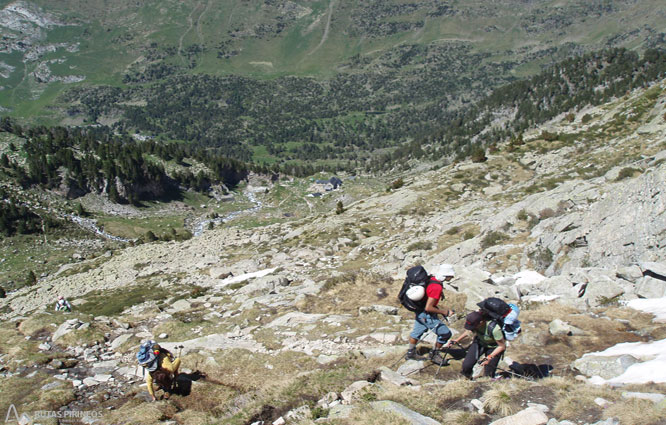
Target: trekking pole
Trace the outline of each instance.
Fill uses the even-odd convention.
[[[445,353],[442,362],[439,366],[435,375],[434,379],[436,379],[439,372],[442,366],[446,365],[448,366],[446,359],[447,356],[451,347],[451,345],[449,345],[445,351]],[[464,350],[466,349],[458,342],[453,342],[452,344],[458,345],[458,346]]]
[[[501,371],[505,373],[507,373],[516,377],[525,379],[529,381],[534,381],[535,379],[531,377],[524,375],[519,374],[510,370],[507,370],[498,366],[496,369]]]
[[[184,347],[183,345],[180,345],[176,347],[179,351],[178,352],[178,356],[180,359],[182,350]]]
[[[390,366],[390,369],[392,369],[401,361],[405,358],[407,354],[404,354],[394,363]],[[437,334],[432,330],[428,328],[427,328],[425,333],[423,334],[425,335],[427,335],[428,332],[433,332],[435,339],[437,338]],[[423,340],[423,335],[422,336],[417,342],[417,344]]]

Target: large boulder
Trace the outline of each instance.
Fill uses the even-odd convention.
[[[541,410],[535,407],[530,407],[513,415],[505,417],[490,423],[490,425],[539,425],[546,424],[549,420],[546,414]]]
[[[662,189],[666,184],[666,166],[661,165],[652,172],[644,173],[639,177],[612,184],[612,190],[604,194],[599,193],[598,189],[590,188],[591,183],[579,181],[568,182],[545,194],[536,194],[539,199],[554,198],[566,201],[572,201],[575,206],[572,212],[566,210],[559,215],[543,220],[533,228],[530,237],[533,241],[524,252],[530,253],[550,251],[554,256],[546,275],[567,272],[589,263],[608,268],[623,266],[637,260],[652,261],[660,257],[658,250],[663,240],[663,235],[666,231],[666,216],[663,212],[666,201],[666,193]],[[588,199],[599,199],[591,204]]]
[[[371,403],[372,408],[379,411],[389,412],[403,418],[410,423],[414,425],[439,425],[441,423],[429,417],[423,415],[410,409],[405,406],[390,400],[383,400],[381,401],[376,401]]]
[[[619,268],[616,272],[616,276],[621,279],[625,280],[632,283],[636,283],[640,279],[643,277],[643,272],[638,265],[631,265]]]
[[[130,334],[122,334],[113,340],[110,345],[111,350],[115,351],[121,346],[128,341],[133,336]]]
[[[55,342],[62,337],[67,334],[78,329],[85,328],[87,324],[83,322],[78,319],[71,319],[66,321],[57,328],[52,337],[52,341]]]
[[[549,323],[549,330],[551,334],[555,336],[566,335],[570,336],[577,335],[584,335],[584,331],[565,322],[559,319],[556,319]]]
[[[575,361],[572,366],[586,376],[598,376],[604,379],[611,379],[621,375],[631,366],[641,361],[633,356],[626,354],[617,356],[602,356],[586,355]]]
[[[628,289],[621,285],[614,279],[606,275],[591,273],[584,275],[585,283],[584,292],[581,297],[585,300],[589,306],[594,307],[605,305],[611,300],[616,299],[623,295]]]
[[[517,281],[513,286],[514,290],[521,298],[526,297],[545,296],[556,297],[561,303],[579,308],[584,307],[596,307],[604,305],[610,301],[633,291],[633,284],[617,277],[615,272],[598,268],[578,268],[566,273],[541,280],[533,280],[525,282]]]
[[[268,293],[275,290],[280,287],[284,287],[289,285],[290,281],[288,278],[278,275],[269,275],[265,276],[259,277],[237,290],[238,295],[246,295],[255,292]]]
[[[643,298],[661,298],[666,296],[666,281],[649,276],[644,276],[636,282],[635,294]]]
[[[477,303],[487,298],[492,296],[512,299],[516,298],[508,286],[497,286],[491,282],[491,274],[481,269],[457,267],[456,270],[457,275],[453,280],[445,284],[445,289],[449,289],[458,292],[464,293],[467,297],[465,308],[469,310],[474,310],[478,309]]]
[[[350,385],[344,390],[342,391],[341,396],[343,404],[353,404],[353,402],[359,399],[366,388],[373,385],[373,384],[367,381],[356,381]]]
[[[381,374],[380,376],[382,381],[389,382],[397,386],[414,385],[418,384],[418,382],[414,380],[408,378],[392,370],[385,366],[382,366],[380,369]]]
[[[369,306],[363,306],[359,308],[359,314],[369,314],[375,312],[382,314],[391,315],[398,315],[399,310],[398,307],[393,306],[381,305],[371,305]]]
[[[638,265],[645,276],[646,275],[661,279],[662,280],[666,280],[666,264],[659,263],[655,262],[642,262]]]

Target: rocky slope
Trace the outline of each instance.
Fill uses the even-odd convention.
[[[343,201],[345,210],[262,227],[241,227],[231,222],[185,242],[152,243],[131,247],[60,269],[58,273],[0,299],[0,313],[8,326],[1,331],[2,402],[21,405],[26,412],[53,409],[103,411],[103,423],[313,423],[519,423],[517,419],[499,419],[520,411],[528,424],[605,423],[664,423],[663,380],[655,374],[653,384],[633,382],[634,388],[594,387],[584,375],[610,380],[620,377],[633,365],[656,360],[650,348],[643,355],[587,354],[623,342],[654,344],[666,337],[666,327],[652,316],[623,306],[625,300],[666,298],[666,259],[664,255],[666,159],[666,81],[654,87],[632,93],[607,105],[553,120],[546,127],[525,134],[523,146],[503,146],[484,163],[456,163],[425,172],[404,174],[405,186],[359,199],[348,198],[345,186],[330,195]],[[525,333],[509,348],[508,356],[518,363],[550,366],[555,377],[531,381],[515,379],[505,382],[459,380],[459,361],[439,370],[423,361],[400,362],[412,323],[410,316],[394,299],[407,267],[418,263],[430,268],[442,263],[453,264],[458,275],[447,287],[447,302],[458,312],[450,326],[460,332],[464,315],[482,298],[494,295],[520,303]],[[146,393],[132,358],[139,341],[154,337],[176,352],[181,347],[191,392],[144,406]],[[74,312],[67,315],[51,314],[51,303],[59,293],[74,301]],[[545,129],[560,136],[548,142],[540,136]],[[278,181],[263,197],[291,183]],[[504,409],[492,404],[499,392]]]

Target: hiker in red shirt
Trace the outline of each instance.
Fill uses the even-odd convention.
[[[409,346],[406,356],[407,359],[416,359],[416,345],[423,334],[429,329],[433,331],[437,336],[435,348],[430,355],[430,360],[439,365],[443,364],[443,359],[439,351],[444,344],[451,338],[452,334],[448,327],[438,318],[438,314],[442,314],[446,317],[452,315],[453,311],[447,308],[438,308],[438,302],[443,298],[443,281],[451,281],[455,275],[452,265],[442,264],[434,275],[429,277],[429,281],[426,287],[425,294],[427,298],[424,310],[416,312],[414,327],[410,335]]]

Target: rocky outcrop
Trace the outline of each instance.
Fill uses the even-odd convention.
[[[537,408],[530,407],[515,414],[492,422],[490,425],[542,425],[547,423],[549,419],[547,415],[544,412]]]
[[[440,425],[440,422],[426,416],[420,414],[396,402],[388,400],[383,400],[370,403],[373,409],[380,411],[389,412],[401,418],[414,425]]]
[[[597,202],[590,202],[597,197],[590,194],[591,189],[583,190],[590,183],[580,182],[573,182],[563,185],[550,195],[562,194],[560,201],[565,200],[573,205],[571,213],[567,213],[541,221],[532,231],[531,238],[536,241],[526,248],[528,253],[546,249],[553,254],[552,263],[546,274],[552,275],[573,270],[586,262],[594,264],[599,267],[610,268],[641,262],[653,261],[659,259],[656,250],[666,244],[663,236],[666,232],[666,196],[661,189],[666,182],[666,167],[649,168],[641,177],[624,182],[606,183],[604,178],[593,181],[599,192]],[[558,260],[565,256],[568,261],[561,265]],[[571,191],[572,196],[563,196]]]
[[[585,375],[590,376],[598,376],[604,379],[611,379],[621,375],[631,366],[640,362],[640,360],[630,355],[622,355],[620,356],[585,356],[577,360],[573,363],[573,367]]]

